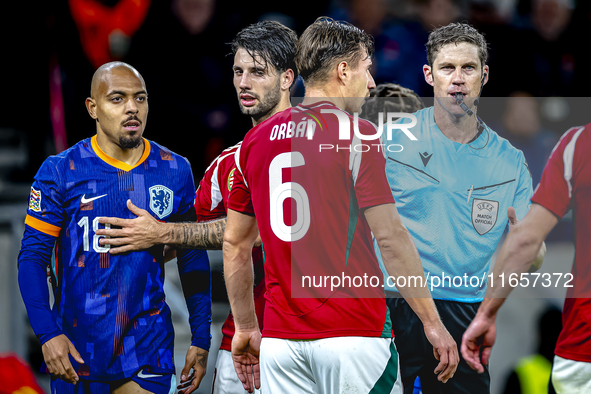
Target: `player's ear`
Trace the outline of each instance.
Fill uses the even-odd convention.
[[[92,118],[97,120],[98,121],[96,113],[96,104],[95,100],[90,97],[89,96],[86,100],[85,104],[89,114],[91,117]]]
[[[487,83],[489,78],[489,66],[487,65],[486,64],[483,68],[483,79],[482,83],[483,85]]]
[[[429,85],[433,86],[433,79],[432,68],[428,65],[424,65],[423,67],[423,71],[425,80]]]
[[[343,83],[348,79],[349,73],[349,67],[347,62],[345,61],[341,61],[337,66],[336,73],[337,71],[337,77],[339,81]]]
[[[294,73],[292,69],[288,69],[282,73],[280,77],[281,79],[281,89],[284,90],[289,90],[292,85],[294,81]]]

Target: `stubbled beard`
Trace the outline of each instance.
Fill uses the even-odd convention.
[[[239,99],[239,101],[242,114],[250,116],[255,119],[259,119],[265,116],[275,108],[276,108],[279,103],[281,99],[280,80],[279,78],[276,84],[259,103],[257,106],[251,108],[243,106]]]
[[[141,136],[120,136],[119,141],[119,146],[123,149],[134,149],[138,148],[141,144],[142,140]]]

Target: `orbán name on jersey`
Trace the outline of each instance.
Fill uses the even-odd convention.
[[[354,118],[327,101],[308,106],[300,106],[280,112],[253,128],[246,136],[235,156],[237,168],[228,208],[247,214],[255,214],[265,253],[265,273],[267,288],[263,336],[290,339],[314,339],[343,336],[391,337],[390,321],[381,286],[357,285],[356,279],[375,277],[379,279],[381,274],[371,242],[371,231],[362,213],[364,208],[394,202],[384,172],[384,155],[378,151],[358,152],[350,147],[359,141],[349,141],[349,149],[319,150],[320,144],[336,143],[339,136],[339,119],[331,113],[339,111],[351,122]],[[318,286],[318,280],[327,277],[344,278],[342,285],[334,287],[329,282]],[[359,121],[361,132],[367,135],[375,135],[375,130],[367,121]],[[309,120],[317,124],[313,134],[307,134]],[[323,113],[323,108],[332,112]]]

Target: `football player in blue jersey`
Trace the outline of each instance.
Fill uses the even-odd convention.
[[[143,78],[133,67],[120,61],[102,65],[93,75],[91,95],[85,102],[89,113],[96,122],[97,134],[46,160],[38,172],[32,187],[26,219],[26,227],[19,256],[19,285],[33,330],[41,342],[45,362],[52,377],[52,393],[170,393],[176,385],[173,357],[174,335],[170,310],[165,301],[162,247],[117,255],[108,254],[110,248],[99,244],[99,218],[103,216],[131,217],[124,203],[129,199],[162,222],[195,221],[193,176],[188,160],[143,137],[148,113],[147,91]],[[205,370],[210,343],[211,295],[209,261],[205,251],[182,250],[177,253],[179,272],[190,316],[192,343],[185,362],[192,364],[200,381]],[[51,309],[46,285],[49,270],[55,302]]]
[[[442,320],[459,346],[463,334],[473,318],[485,294],[491,258],[503,234],[528,212],[533,191],[531,178],[523,153],[499,136],[476,116],[477,107],[482,88],[488,81],[490,71],[487,63],[487,42],[477,30],[467,24],[454,23],[432,31],[427,44],[428,64],[423,67],[424,78],[434,89],[434,106],[417,111],[411,116],[402,118],[397,122],[410,124],[407,129],[416,140],[403,133],[383,134],[388,180],[402,221],[412,235],[420,255],[427,280]],[[412,394],[415,377],[420,376],[423,390],[429,393],[464,393],[477,394],[490,392],[490,377],[489,373],[477,374],[462,360],[453,378],[444,384],[436,379],[432,372],[438,363],[428,345],[419,320],[404,299],[400,298],[392,278],[386,280],[396,345],[400,354],[401,372],[406,394]],[[544,245],[536,261],[539,265],[543,259]]]

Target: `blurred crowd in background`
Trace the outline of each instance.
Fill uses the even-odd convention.
[[[484,87],[478,113],[484,122],[526,155],[535,188],[552,148],[569,127],[589,123],[590,83],[586,70],[591,53],[584,45],[591,20],[591,1],[579,0],[301,0],[297,2],[247,2],[235,0],[74,0],[34,1],[3,3],[11,12],[2,12],[3,54],[8,54],[0,64],[3,79],[0,109],[0,204],[25,204],[34,175],[45,158],[95,134],[95,122],[90,118],[84,105],[94,70],[106,61],[121,60],[130,63],[144,76],[149,94],[150,111],[145,136],[188,158],[197,183],[212,160],[225,148],[241,140],[252,125],[249,117],[241,115],[232,81],[233,58],[228,44],[240,29],[261,20],[276,20],[300,33],[320,15],[348,21],[373,35],[376,49],[372,73],[377,84],[392,82],[414,90],[422,97],[433,97],[432,87],[424,81],[422,66],[427,63],[425,45],[428,35],[433,29],[452,22],[468,22],[481,31],[489,43],[489,83]],[[568,217],[552,233],[549,240],[569,240],[573,235]],[[293,96],[304,96],[303,86],[300,80],[293,89]],[[213,298],[226,298],[222,285],[221,293]]]
[[[591,2],[570,0],[309,0],[270,3],[229,0],[69,0],[52,2],[18,2],[17,21],[5,37],[12,60],[3,62],[5,79],[0,128],[16,129],[26,145],[28,159],[3,173],[8,181],[31,183],[36,170],[46,157],[94,134],[95,127],[84,107],[94,69],[107,61],[122,60],[135,66],[146,80],[151,108],[146,136],[187,157],[192,164],[197,182],[208,165],[224,148],[238,142],[251,126],[248,118],[240,115],[231,75],[232,59],[228,43],[238,31],[249,24],[265,19],[277,20],[301,33],[316,17],[324,15],[350,22],[374,35],[376,50],[373,73],[376,83],[395,82],[412,89],[422,96],[432,96],[432,88],[423,80],[422,67],[426,62],[425,42],[431,29],[456,21],[467,21],[483,32],[490,45],[490,81],[483,91],[483,97],[512,98],[494,101],[495,105],[479,112],[484,121],[526,153],[535,183],[539,180],[544,163],[557,138],[571,125],[588,121],[574,117],[576,101],[548,97],[584,97],[591,83],[585,71],[590,53],[582,43],[591,19]],[[303,96],[301,81],[293,92]]]

